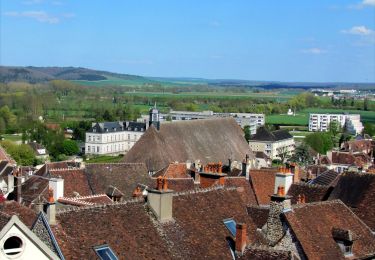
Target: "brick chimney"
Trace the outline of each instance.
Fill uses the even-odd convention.
[[[284,187],[285,191],[285,194],[287,194],[290,187],[293,183],[293,175],[290,170],[285,167],[280,167],[278,173],[276,173],[275,181],[274,194],[277,194],[277,190],[279,186]]]
[[[235,247],[235,251],[238,253],[243,254],[247,244],[247,225],[243,223],[237,223],[236,226],[236,234]]]
[[[50,188],[49,187],[48,195],[49,195],[47,207],[47,218],[49,225],[56,225],[56,204],[54,198],[54,190]]]
[[[49,189],[53,190],[53,195],[54,201],[57,201],[59,198],[64,197],[64,179],[60,178],[50,178],[49,181]]]
[[[166,177],[158,176],[156,184],[156,189],[147,189],[148,192],[147,197],[147,203],[149,207],[156,217],[160,222],[167,222],[173,219],[172,215],[173,191],[168,189],[168,181]]]

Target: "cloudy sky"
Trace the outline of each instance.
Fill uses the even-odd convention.
[[[124,73],[151,76],[188,77],[288,81],[333,82],[375,82],[375,0],[331,0],[272,0],[148,0],[89,0],[0,0],[0,65],[67,66],[78,66]]]

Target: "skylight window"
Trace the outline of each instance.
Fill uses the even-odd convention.
[[[107,245],[103,245],[95,248],[94,249],[101,260],[118,260],[117,256],[114,253],[111,248]]]
[[[233,219],[229,218],[231,219],[224,219],[223,222],[224,224],[230,232],[231,232],[232,236],[236,236],[236,223]]]

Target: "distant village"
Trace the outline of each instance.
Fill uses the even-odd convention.
[[[314,133],[337,131],[331,127],[344,129],[350,138],[344,139],[323,154],[309,147],[303,148],[287,129],[271,129],[265,125],[265,114],[173,111],[162,114],[155,104],[146,115],[135,121],[95,122],[85,134],[85,142],[81,148],[88,161],[77,158],[59,162],[48,162],[48,150],[38,143],[29,144],[46,163],[36,166],[20,166],[0,145],[0,259],[246,259],[375,259],[375,142],[372,137],[363,133],[363,125],[359,114],[310,114],[308,131]],[[120,163],[87,163],[91,157],[102,155],[116,156],[123,155]],[[71,129],[65,129],[66,138],[73,134]],[[290,109],[287,114],[293,118],[295,112]]]

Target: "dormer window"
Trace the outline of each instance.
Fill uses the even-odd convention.
[[[224,219],[223,222],[226,227],[235,238],[236,234],[236,222],[231,218],[227,219]]]
[[[119,259],[117,257],[112,250],[108,245],[104,245],[96,247],[94,249],[96,253],[99,257],[99,259],[104,260],[115,260]]]
[[[345,257],[349,257],[353,255],[352,250],[353,242],[355,238],[355,237],[352,231],[350,230],[339,228],[333,228],[332,231],[332,236],[335,241],[343,254]]]

